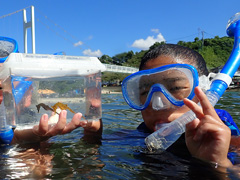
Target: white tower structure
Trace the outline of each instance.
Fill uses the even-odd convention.
[[[34,6],[31,6],[31,20],[29,21],[27,21],[26,9],[23,9],[23,21],[24,37],[24,53],[28,53],[27,46],[27,29],[30,28],[31,28],[32,42],[32,53],[35,54],[35,19],[34,10]]]

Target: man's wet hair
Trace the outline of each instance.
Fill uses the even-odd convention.
[[[190,64],[196,68],[199,74],[199,76],[204,75],[206,75],[207,76],[209,72],[208,72],[205,60],[203,58],[199,53],[187,47],[182,46],[174,44],[162,44],[153,49],[151,49],[147,52],[144,55],[141,60],[140,67],[139,65],[139,70],[143,70],[145,65],[147,62],[160,56],[164,56],[171,57],[171,58],[179,60],[182,63]]]

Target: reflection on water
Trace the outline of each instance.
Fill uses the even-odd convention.
[[[240,127],[240,116],[239,118],[240,112],[240,100],[239,102],[240,96],[240,90],[236,91],[229,91],[225,92],[223,97],[220,100],[216,107],[219,108],[221,108],[227,110],[231,115],[238,126]]]
[[[219,174],[208,166],[197,163],[191,160],[178,157],[171,153],[167,152],[160,154],[150,154],[146,152],[144,141],[147,134],[137,132],[136,128],[142,121],[140,112],[134,110],[128,107],[121,95],[113,94],[102,95],[103,111],[103,122],[104,126],[102,139],[96,138],[91,141],[83,137],[83,129],[77,129],[71,133],[66,135],[53,137],[50,141],[42,143],[38,145],[10,146],[1,150],[1,174],[1,178],[12,179],[67,179],[212,179],[216,178]],[[226,92],[219,102],[216,107],[228,110],[235,120],[238,125],[240,125],[240,119],[239,115],[240,103],[236,99],[240,98],[240,92]],[[233,177],[239,172],[238,168],[230,170]]]
[[[40,178],[44,177],[51,172],[52,167],[52,161],[53,155],[50,154],[48,150],[49,143],[42,143],[41,146],[25,145],[25,147],[17,146],[13,147],[9,147],[6,149],[1,149],[3,153],[4,150],[6,155],[2,155],[1,160],[1,178],[11,179],[34,178]]]

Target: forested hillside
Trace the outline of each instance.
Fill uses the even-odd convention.
[[[195,38],[194,42],[189,42],[179,41],[177,44],[191,48],[197,51],[203,56],[207,63],[207,65],[209,69],[220,66],[221,65],[225,63],[229,56],[233,47],[234,39],[229,37],[223,37],[221,38],[217,36],[215,38],[209,39],[200,40],[199,38]],[[141,58],[145,53],[147,51],[142,50],[142,51],[134,53],[133,51],[125,52],[116,55],[112,57],[111,57],[107,55],[103,55],[99,60],[103,63],[128,66],[137,67],[138,67]],[[152,46],[149,48],[151,49],[161,44],[157,42]]]
[[[216,37],[209,39],[204,39],[204,40],[197,38],[192,42],[188,42],[180,41],[177,44],[191,48],[197,51],[203,56],[206,61],[208,69],[211,69],[219,66],[224,64],[227,60],[232,50],[234,42],[234,39],[229,37],[221,37],[216,36]],[[139,64],[140,64],[141,58],[147,51],[148,50],[141,50],[143,51],[133,53],[133,51],[125,52],[116,55],[112,57],[111,57],[107,55],[103,55],[99,60],[103,63],[119,65],[129,66],[138,68]],[[103,81],[113,81],[117,76],[119,80],[121,80],[127,75],[108,73],[104,73],[103,76]],[[149,48],[151,49],[161,44],[162,42],[160,43],[158,42]]]

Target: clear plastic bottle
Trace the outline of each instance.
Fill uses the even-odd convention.
[[[13,133],[12,126],[8,125],[6,119],[6,111],[3,100],[2,103],[0,105],[0,144],[10,144],[12,140],[13,136]]]
[[[165,150],[177,140],[185,131],[185,125],[196,118],[196,115],[192,112],[194,111],[189,111],[174,121],[164,126],[150,135],[145,139],[145,142],[147,146],[150,151],[160,150],[161,151]],[[211,104],[214,106],[217,102],[219,98],[219,96],[217,92],[213,91],[207,91],[207,93],[206,94]]]

